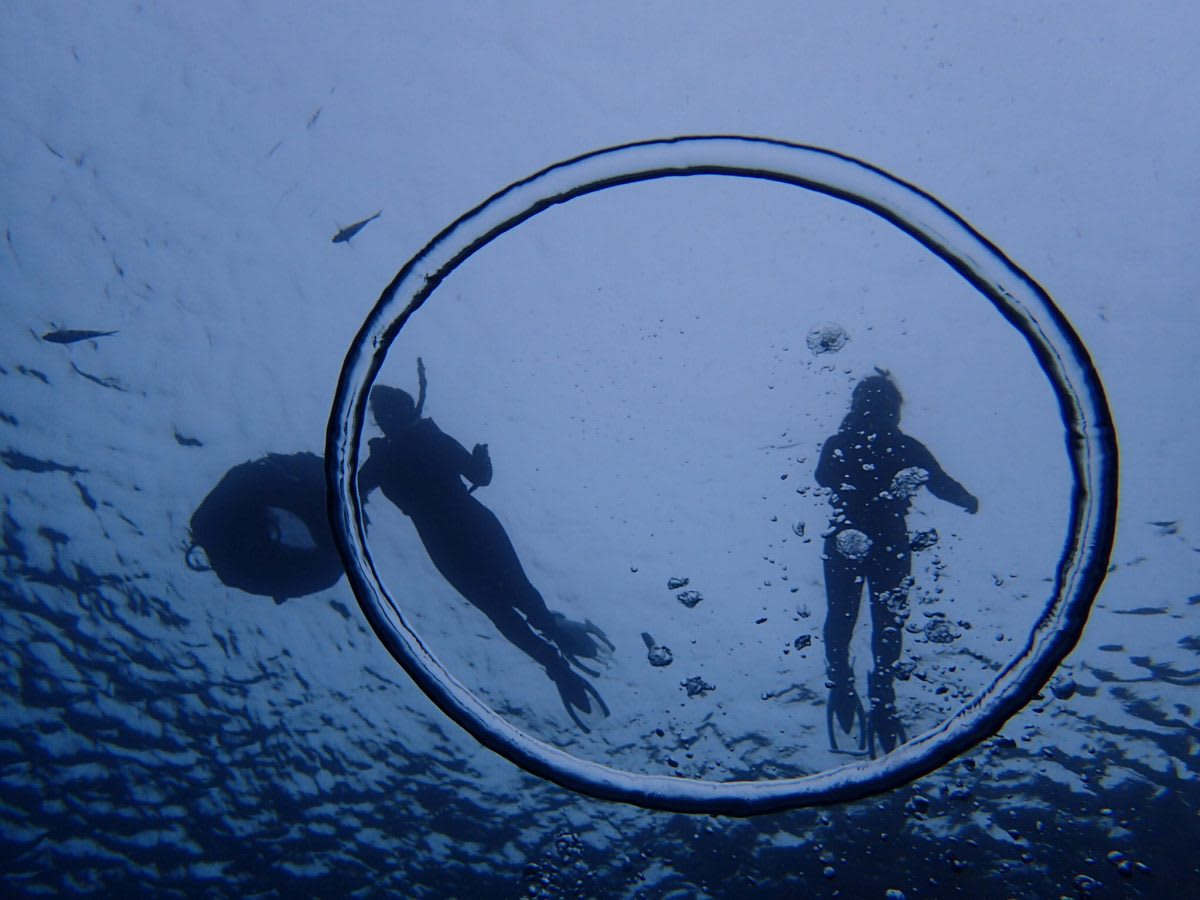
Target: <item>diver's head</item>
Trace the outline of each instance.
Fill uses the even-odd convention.
[[[400,389],[380,384],[372,389],[370,403],[372,413],[376,422],[385,435],[394,433],[414,423],[417,418],[416,405],[411,395]]]
[[[883,373],[866,377],[855,386],[852,396],[850,413],[847,417],[847,422],[859,426],[871,428],[893,428],[898,425],[902,400],[902,396],[898,388],[888,375]]]

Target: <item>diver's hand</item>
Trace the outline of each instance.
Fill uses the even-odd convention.
[[[963,505],[963,509],[969,514],[973,515],[977,513],[979,509],[979,503],[978,498],[971,496]]]
[[[476,443],[472,451],[472,471],[470,479],[475,487],[486,486],[491,483],[493,471],[487,444]]]
[[[488,473],[488,481],[492,470],[492,465],[487,444],[482,444],[478,443],[474,445],[472,453],[475,466],[477,471]]]

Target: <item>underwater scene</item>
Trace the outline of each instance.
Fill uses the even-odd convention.
[[[122,3],[11,2],[0,38],[0,228],[0,567],[0,886],[5,896],[661,898],[1190,898],[1200,877],[1200,482],[1195,473],[1200,279],[1189,264],[1200,202],[1199,68],[1187,37],[1200,14],[1171,3],[1152,16],[1113,2],[950,11],[931,3],[820,9],[784,3],[484,4]]]

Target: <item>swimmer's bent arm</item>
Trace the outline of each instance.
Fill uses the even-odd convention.
[[[491,482],[493,475],[493,469],[487,444],[476,443],[474,447],[470,459],[471,470],[464,472],[464,476],[476,486],[487,486]]]
[[[493,469],[486,444],[475,444],[473,450],[469,452],[453,438],[446,436],[448,455],[454,460],[457,471],[475,487],[487,486],[492,481]]]
[[[910,465],[917,466],[927,471],[929,476],[926,486],[935,497],[963,508],[968,513],[975,514],[979,507],[979,501],[960,483],[947,474],[925,446],[918,441],[912,439],[912,445],[908,449],[910,460]]]

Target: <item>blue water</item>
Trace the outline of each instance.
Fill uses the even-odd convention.
[[[1084,24],[1061,12],[941,21],[918,13],[845,18],[697,19],[689,32],[663,13],[635,33],[595,14],[549,18],[539,6],[421,16],[380,7],[347,19],[314,7],[291,20],[231,3],[185,11],[129,3],[100,10],[16,3],[0,43],[0,227],[0,498],[3,520],[0,638],[0,873],[6,896],[794,897],[1184,897],[1197,878],[1199,618],[1195,403],[1194,276],[1179,253],[1198,196],[1185,172],[1199,135],[1163,86],[1195,82],[1184,24],[1141,22],[1105,6]],[[977,747],[916,782],[859,801],[747,818],[663,813],[588,798],[525,773],[472,740],[421,694],[376,636],[344,577],[306,593],[225,584],[217,560],[193,553],[195,512],[231,469],[272,455],[321,454],[338,374],[356,332],[394,272],[443,227],[502,187],[564,157],[635,138],[733,129],[836,147],[909,177],[969,218],[1047,288],[1084,341],[1104,381],[1122,450],[1121,510],[1110,572],[1078,645],[1046,690]],[[378,379],[417,393],[416,357],[428,368],[427,416],[462,444],[488,443],[496,477],[473,495],[495,513],[550,608],[598,624],[615,644],[588,678],[612,709],[575,727],[549,678],[441,579],[405,516],[378,494],[367,503],[372,553],[406,617],[451,675],[516,727],[579,758],[636,774],[716,781],[797,777],[867,760],[827,748],[820,543],[830,508],[812,473],[858,379],[884,365],[905,391],[904,423],[981,502],[978,516],[918,496],[909,530],[937,529],[939,544],[919,553],[897,705],[910,737],[935,727],[979,694],[1022,647],[1048,597],[1070,504],[1062,426],[1044,375],[1010,325],[947,265],[886,222],[840,201],[774,185],[692,178],[609,190],[550,211],[497,240],[451,275],[399,336]],[[224,523],[241,547],[257,520],[272,542],[304,550],[324,538],[302,512],[277,509]],[[642,631],[673,650],[670,666],[650,665]],[[852,650],[862,686],[870,654],[865,619]],[[833,324],[849,338],[831,351],[805,341]],[[679,576],[703,597],[689,607],[666,585]],[[1006,42],[1047,63],[1031,67],[1000,51]],[[1101,97],[1105,116],[1064,115]],[[383,209],[346,243],[333,237]],[[689,697],[689,678],[714,687]]]

